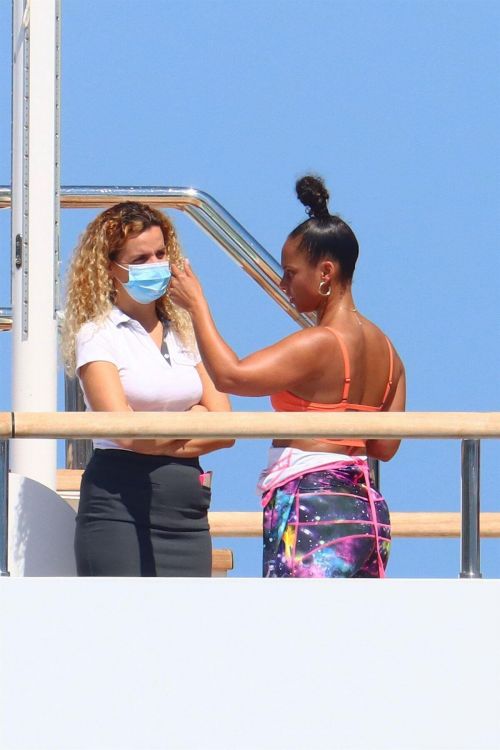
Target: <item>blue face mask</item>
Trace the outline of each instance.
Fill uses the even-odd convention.
[[[124,266],[115,261],[115,264],[129,272],[129,279],[127,283],[120,282],[131,298],[141,304],[147,304],[155,301],[164,295],[168,287],[171,276],[170,267],[168,262],[158,262]]]

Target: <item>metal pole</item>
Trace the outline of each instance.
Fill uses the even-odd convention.
[[[466,439],[462,441],[461,454],[461,516],[462,520],[461,541],[461,578],[481,578],[480,565],[480,441],[475,439]]]
[[[185,211],[191,219],[209,235],[240,266],[295,320],[304,327],[314,325],[314,315],[298,313],[281,290],[278,283],[281,276],[281,269],[277,261],[213,197],[204,192],[194,188],[174,187],[106,187],[70,186],[60,188],[60,205],[64,208],[74,208],[105,207],[124,200],[138,200],[147,201],[156,206],[161,206]],[[56,210],[55,214],[56,234],[56,247],[54,261],[56,283],[55,304],[58,309],[58,281],[59,255],[57,247],[58,214]],[[9,187],[0,186],[0,210],[14,204]],[[22,252],[24,239],[19,229],[19,263],[23,262]],[[58,188],[58,174],[56,170],[56,192]],[[8,322],[4,321],[4,330]]]
[[[371,483],[373,488],[380,492],[380,464],[379,460],[372,458],[368,458],[368,464],[369,466]]]
[[[70,438],[66,440],[66,468],[71,469],[81,469],[85,468],[92,454],[92,440],[87,440]],[[85,411],[85,406],[82,392],[77,378],[71,378],[65,373],[64,385],[65,383],[65,410],[70,412]]]
[[[13,12],[12,235],[12,407],[14,411],[55,411],[57,407],[57,332],[54,269],[56,265],[58,210],[57,179],[58,150],[56,102],[58,89],[56,84],[58,0],[30,3],[23,0],[14,0]],[[56,486],[56,440],[38,441],[13,441],[10,450],[11,471],[36,480],[51,488]]]
[[[8,454],[9,442],[1,439],[0,444],[0,576],[9,576],[8,567]]]

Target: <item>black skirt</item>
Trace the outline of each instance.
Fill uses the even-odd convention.
[[[201,470],[198,459],[179,459],[161,456],[150,456],[117,449],[96,449],[82,477],[79,509],[76,520],[75,549],[77,572],[79,576],[210,576],[212,563],[211,543],[207,514],[210,502],[210,489],[202,487],[199,479]]]

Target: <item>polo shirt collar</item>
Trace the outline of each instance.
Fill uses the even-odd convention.
[[[132,320],[130,317],[121,310],[115,306],[113,306],[109,315],[109,318],[114,325],[118,327],[121,323],[127,323]]]
[[[132,323],[132,326],[137,325],[142,329],[142,326],[134,319],[129,316],[121,310],[115,306],[113,306],[109,314],[109,318],[112,323],[117,327],[122,324]],[[170,322],[166,319],[164,321],[164,325],[168,327]]]

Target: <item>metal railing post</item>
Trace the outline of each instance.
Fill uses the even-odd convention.
[[[8,487],[9,465],[8,456],[9,458],[9,442],[6,440],[0,440],[0,576],[9,576],[8,567]]]
[[[380,463],[378,459],[368,458],[368,463],[370,471],[370,477],[372,484],[373,488],[380,492]]]
[[[92,440],[87,440],[70,438],[66,440],[65,463],[67,469],[84,469],[89,461],[92,454]],[[71,378],[65,373],[64,379],[65,395],[65,411],[74,412],[78,411],[85,412],[85,405],[83,395],[79,383],[78,378]]]
[[[466,439],[462,441],[461,452],[461,564],[460,578],[481,578],[480,565],[480,441],[476,439]]]

